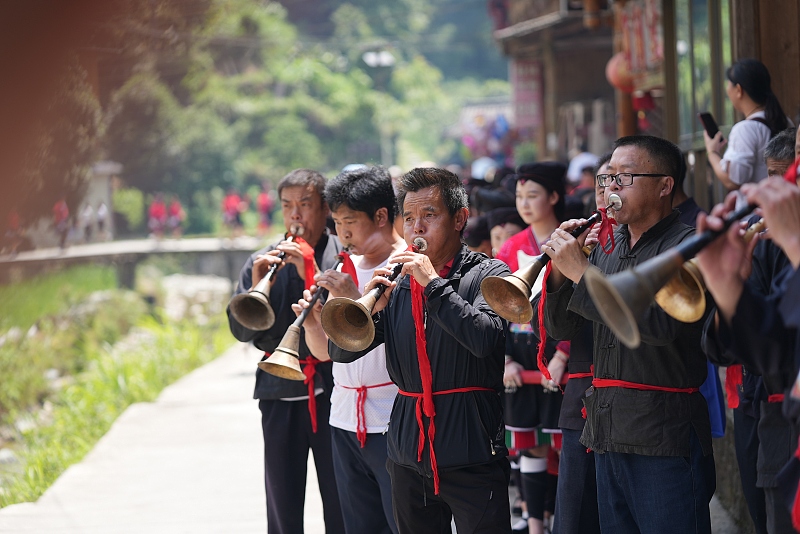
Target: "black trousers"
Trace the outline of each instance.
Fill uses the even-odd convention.
[[[745,500],[757,534],[768,534],[767,521],[766,500],[764,490],[756,486],[757,476],[757,468],[759,441],[757,430],[759,420],[746,414],[740,409],[733,409],[734,421],[734,439],[736,456]]]
[[[440,484],[440,495],[434,495],[433,478],[419,474],[415,469],[407,468],[387,459],[387,466],[392,482],[393,510],[399,534],[451,534],[451,519],[454,519],[459,534],[486,533],[511,533],[511,523],[508,489],[510,466],[507,458],[503,457],[495,462],[439,472]]]
[[[369,433],[362,449],[355,433],[335,427],[331,427],[334,467],[345,526],[348,534],[397,534],[392,508],[391,481],[386,467],[387,455],[387,435],[383,433]]]
[[[329,395],[325,393],[317,396],[317,432],[313,434],[307,401],[260,400],[259,405],[262,415],[262,427],[264,438],[265,482],[267,509],[268,534],[302,534],[309,448],[313,453],[322,500],[326,534],[344,534],[344,528],[333,468],[330,429],[328,422],[330,409]]]
[[[579,441],[582,431],[562,428],[562,448],[559,465],[559,471],[553,532],[555,534],[600,534],[595,461],[594,453],[590,452]]]

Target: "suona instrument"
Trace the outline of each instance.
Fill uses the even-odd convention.
[[[719,231],[709,229],[686,240],[674,247],[634,267],[607,277],[597,268],[590,266],[584,275],[588,291],[604,322],[626,346],[633,349],[640,345],[641,337],[636,318],[642,315],[653,302],[656,294],[665,284],[679,272],[684,264],[706,246],[728,230],[730,226],[754,210],[756,206],[751,204],[736,211],[725,218],[723,226]]]
[[[269,295],[274,275],[283,262],[272,264],[267,273],[257,284],[246,293],[241,293],[234,296],[229,303],[230,312],[237,321],[248,329],[258,331],[266,330],[272,327],[275,321],[275,315],[269,299]],[[302,226],[293,226],[285,241],[291,242],[297,236],[302,235],[303,230]],[[276,256],[282,261],[285,257],[285,253],[281,252]]]
[[[679,272],[668,281],[656,294],[654,298],[656,302],[668,315],[682,322],[691,323],[700,320],[704,314],[706,309],[705,282],[699,269],[696,257],[684,262]],[[751,241],[754,236],[765,229],[765,222],[763,218],[748,227],[743,238],[745,242]]]
[[[533,311],[530,301],[532,288],[541,271],[552,258],[543,252],[529,265],[520,269],[505,277],[491,276],[484,279],[481,284],[481,290],[484,298],[489,306],[501,317],[513,323],[526,323],[532,321]],[[597,210],[588,218],[586,223],[573,230],[570,235],[578,237],[602,218],[601,212]],[[616,194],[610,194],[609,199],[609,204],[606,209],[620,210],[622,206],[622,199]]]
[[[321,314],[321,324],[328,337],[335,345],[352,352],[357,352],[369,347],[375,336],[375,330],[372,318],[372,311],[376,303],[388,286],[380,284],[356,300],[345,297],[333,298],[324,304]],[[428,246],[424,238],[418,237],[413,240],[412,248],[416,252],[421,252],[426,250]],[[391,282],[400,274],[403,264],[394,264],[391,274],[386,278]]]
[[[258,363],[258,367],[262,370],[273,375],[283,378],[300,381],[306,378],[300,367],[299,359],[300,329],[311,310],[319,299],[329,293],[324,288],[318,288],[308,305],[288,328],[279,344],[268,358]],[[347,251],[345,247],[345,251],[337,256],[337,263],[331,268],[335,270],[344,262],[343,254]]]

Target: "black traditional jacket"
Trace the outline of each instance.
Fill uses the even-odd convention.
[[[766,394],[773,398],[773,402],[769,402],[769,397],[760,401],[758,426],[759,446],[757,465],[757,486],[762,487],[775,487],[777,474],[789,460],[797,445],[798,437],[790,422],[782,416],[782,402],[773,396],[787,393],[794,380],[795,370],[794,354],[796,333],[786,327],[778,311],[778,305],[784,294],[783,284],[794,270],[784,253],[771,241],[765,240],[758,243],[753,253],[751,276],[746,283],[730,325],[721,320],[717,327],[713,313],[708,319],[704,328],[703,347],[710,361],[722,365],[743,364],[750,373],[761,376]]]
[[[238,341],[251,342],[259,349],[271,353],[279,344],[286,331],[296,318],[290,306],[301,299],[305,284],[293,264],[287,264],[277,271],[269,295],[270,302],[276,317],[274,325],[269,330],[259,331],[250,330],[242,325],[227,311],[231,332]],[[283,379],[256,368],[256,382],[254,398],[261,399],[275,399],[299,397],[308,395],[308,387],[301,381]],[[336,256],[342,249],[341,244],[336,236],[331,236],[326,229],[314,249],[317,266],[323,271],[333,267],[337,261]],[[278,241],[251,255],[243,267],[235,294],[246,292],[252,286],[252,268],[256,257],[276,248]],[[316,368],[315,387],[331,392],[333,385],[331,362],[319,362]],[[299,356],[303,359],[311,353],[305,343],[304,334],[301,330]]]
[[[481,281],[488,276],[506,276],[510,271],[504,263],[473,252],[462,245],[446,278],[434,279],[425,289],[425,333],[432,374],[432,391],[437,392],[468,387],[486,388],[490,390],[434,395],[436,428],[434,446],[439,471],[492,462],[507,455],[500,393],[503,389],[504,354],[507,323],[488,306],[480,290]],[[385,343],[389,376],[402,392],[423,393],[415,339],[415,327],[412,316],[412,303],[409,276],[403,276],[392,292],[387,307],[373,317],[375,324],[375,339],[368,348],[359,352],[346,351],[329,342],[329,353],[333,361],[348,363],[361,357],[380,344]],[[418,462],[419,431],[416,416],[416,398],[398,395],[393,406],[388,432],[388,457],[400,465],[412,468],[424,475],[432,476],[427,439],[422,456],[422,463]],[[426,435],[430,419],[423,415]]]
[[[627,348],[604,323],[582,279],[577,285],[569,281],[547,295],[545,310],[545,325],[549,334],[557,339],[573,339],[587,320],[593,322],[595,377],[620,380],[669,388],[700,388],[707,375],[705,356],[699,347],[703,321],[688,325],[674,319],[653,302],[637,320],[642,342],[636,350]],[[706,401],[700,393],[646,391],[620,387],[596,388],[592,387],[587,390],[584,402],[587,412],[587,419],[580,442],[594,451],[602,453],[607,451],[656,456],[689,456],[691,428],[697,433],[705,455],[712,452],[709,416]],[[680,222],[678,211],[674,211],[645,232],[631,250],[627,225],[621,225],[614,233],[616,245],[611,254],[605,254],[599,247],[592,252],[589,261],[607,275],[631,268],[675,246],[693,234],[694,229]]]

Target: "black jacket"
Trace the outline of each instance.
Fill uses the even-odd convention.
[[[509,274],[508,266],[498,260],[491,260],[462,246],[447,277],[434,280],[425,288],[426,338],[433,379],[432,388],[433,392],[465,387],[484,387],[494,390],[434,395],[436,432],[434,444],[439,470],[443,470],[487,463],[507,455],[504,439],[504,426],[500,396],[504,366],[505,333],[508,324],[488,306],[480,291],[480,282],[488,276],[504,276]],[[373,318],[376,328],[375,338],[371,346],[358,353],[349,352],[329,343],[329,352],[333,361],[348,363],[361,357],[378,345],[385,342],[388,374],[402,391],[421,393],[422,387],[415,340],[415,329],[412,317],[409,276],[404,276],[392,292],[388,306]],[[389,425],[388,456],[393,462],[415,469],[421,474],[432,475],[427,440],[422,463],[417,462],[419,432],[415,413],[416,398],[398,395],[394,404]],[[423,414],[426,432],[428,420]]]
[[[653,302],[637,320],[643,344],[636,349],[627,349],[604,323],[587,290],[585,280],[577,284],[567,282],[553,292],[548,292],[545,310],[545,325],[548,333],[557,339],[573,339],[587,320],[593,321],[595,377],[613,379],[671,388],[700,388],[707,375],[706,359],[699,346],[703,321],[688,325],[674,319]],[[694,394],[642,390],[614,387],[596,389],[590,387],[584,400],[588,415],[580,443],[597,452],[617,452],[656,456],[689,456],[690,432],[694,427],[705,454],[712,453],[709,416],[706,401],[699,392]],[[616,246],[611,254],[605,254],[598,246],[588,260],[606,274],[612,274],[634,266],[673,247],[693,234],[694,229],[680,222],[678,211],[674,211],[644,233],[634,247],[630,249],[627,225],[623,225],[615,231]]]
[[[290,306],[301,298],[305,285],[293,264],[288,264],[278,270],[270,290],[269,298],[276,317],[275,323],[270,329],[263,331],[250,330],[240,324],[230,313],[230,307],[227,311],[231,332],[238,341],[251,342],[259,349],[271,353],[279,344],[286,331],[296,318]],[[254,398],[270,400],[297,397],[308,395],[308,387],[303,382],[280,378],[257,369]],[[337,237],[329,235],[326,229],[314,249],[316,263],[321,270],[330,269],[336,262],[336,255],[343,249]],[[252,286],[252,268],[256,257],[276,248],[277,242],[252,254],[241,270],[239,282],[234,294],[246,292]],[[331,362],[320,362],[316,368],[315,387],[321,387],[330,392],[333,386]],[[301,329],[299,352],[300,357],[304,358],[310,354]]]
[[[794,270],[784,253],[771,241],[765,240],[758,243],[753,254],[753,269],[740,298],[730,326],[723,320],[715,329],[714,313],[709,317],[704,328],[703,347],[710,361],[722,365],[743,364],[750,374],[760,375],[767,395],[787,393],[794,380],[794,352],[795,334],[785,326],[778,312],[777,304],[783,296],[782,284]],[[761,399],[759,409],[758,434],[760,443],[758,453],[758,487],[776,487],[778,471],[789,461],[799,439],[790,422],[782,416],[782,404]]]

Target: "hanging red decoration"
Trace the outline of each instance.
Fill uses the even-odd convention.
[[[632,93],[634,89],[633,82],[633,78],[630,72],[624,52],[618,52],[609,60],[606,66],[606,77],[610,84],[617,89],[625,93]]]

